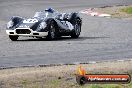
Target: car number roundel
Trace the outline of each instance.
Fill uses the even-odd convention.
[[[39,21],[36,19],[27,19],[22,22],[24,23],[35,23]]]

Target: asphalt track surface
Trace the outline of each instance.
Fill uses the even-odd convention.
[[[77,39],[72,39],[69,37],[63,37],[57,40],[51,41],[41,40],[34,38],[26,38],[20,37],[18,41],[14,42],[11,41],[8,37],[5,32],[5,25],[13,15],[16,15],[24,17],[32,17],[35,12],[43,10],[48,7],[52,7],[58,10],[58,11],[67,12],[78,11],[89,8],[90,7],[98,7],[112,5],[123,5],[132,4],[132,0],[0,0],[0,67],[19,66],[33,65],[48,64],[59,64],[83,62],[96,61],[110,60],[123,59],[130,59],[132,56],[132,20],[124,19],[116,19],[93,17],[81,14],[80,14],[83,19],[82,31],[80,37]]]

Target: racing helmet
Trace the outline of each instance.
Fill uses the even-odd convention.
[[[50,12],[51,13],[55,12],[54,9],[50,8],[45,9],[46,12]]]

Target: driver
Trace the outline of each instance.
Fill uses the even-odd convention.
[[[45,9],[46,12],[53,13],[55,12],[55,10],[51,8],[47,8],[49,9]]]

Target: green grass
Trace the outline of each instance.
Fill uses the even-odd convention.
[[[124,87],[118,84],[94,84],[88,87],[91,88],[121,88]]]
[[[83,86],[78,87],[81,88],[132,88],[132,86],[129,86],[129,84],[87,84]]]
[[[59,87],[60,83],[61,83],[60,80],[56,79],[57,80],[51,80],[49,84],[50,86],[58,88],[56,87]]]
[[[128,14],[132,14],[132,7],[128,7],[121,9],[122,12],[126,12]]]
[[[32,83],[28,80],[25,79],[20,82],[24,88],[25,88]]]
[[[43,86],[46,88],[63,88],[61,87],[66,88],[132,88],[132,82],[128,84],[89,84],[81,85],[83,86],[76,84],[78,83],[72,83],[68,81],[69,82],[65,82],[64,80],[53,79],[53,80],[48,81],[44,84],[35,82],[33,83],[31,83],[31,82],[27,80],[23,80],[22,83],[23,87],[26,88],[41,88]]]

